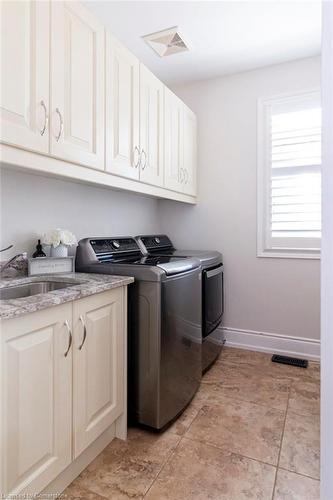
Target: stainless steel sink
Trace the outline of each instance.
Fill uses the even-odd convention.
[[[38,294],[46,293],[52,291],[69,287],[74,286],[81,283],[66,282],[48,281],[41,281],[39,282],[31,282],[20,285],[5,287],[0,289],[0,300],[7,300],[20,298],[32,296]]]

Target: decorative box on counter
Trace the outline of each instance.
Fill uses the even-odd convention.
[[[60,258],[52,257],[38,257],[36,258],[30,258],[28,261],[28,275],[31,276],[46,275],[64,273],[73,273],[75,270],[74,257],[58,257]]]

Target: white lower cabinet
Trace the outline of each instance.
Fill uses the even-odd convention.
[[[72,352],[70,348],[66,357],[71,336],[72,308],[70,303],[3,322],[1,330],[2,369],[1,374],[1,413],[3,434],[1,441],[3,472],[1,495],[8,494],[14,495],[23,493],[32,494],[41,490],[71,462],[72,396]]]
[[[0,498],[9,498],[15,495],[31,495],[39,493],[56,478],[95,440],[126,412],[125,392],[126,348],[126,287],[121,287],[76,301],[1,322],[1,386],[0,402],[1,434],[1,469]]]
[[[102,297],[96,296],[83,299],[74,303],[73,315],[74,327],[73,377],[74,383],[73,403],[74,419],[74,452],[75,458],[117,419],[124,410],[124,393],[123,389],[124,379],[124,341],[125,343],[122,292],[122,288],[113,290],[112,298],[108,293]]]

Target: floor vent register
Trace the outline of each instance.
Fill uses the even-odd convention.
[[[308,366],[308,360],[291,357],[279,355],[274,354],[271,358],[272,362],[280,363],[288,365],[295,366],[303,368],[307,368]]]

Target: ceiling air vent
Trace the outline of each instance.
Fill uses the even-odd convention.
[[[178,31],[178,26],[147,35],[142,37],[149,46],[161,57],[163,57],[177,53],[189,50],[187,46]]]

